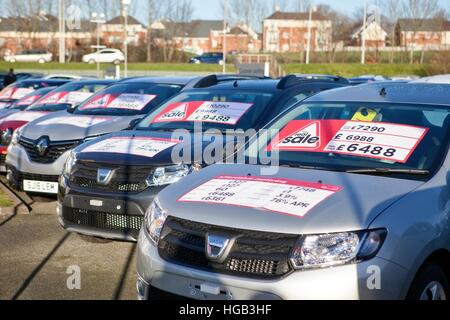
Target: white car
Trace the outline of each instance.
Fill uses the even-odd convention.
[[[43,77],[42,78],[42,79],[49,80],[49,79],[54,80],[79,80],[84,78],[81,76],[76,75],[60,74],[51,74]]]
[[[91,54],[84,55],[82,58],[82,62],[93,64],[98,62],[101,63],[109,63],[120,64],[120,63],[125,61],[125,59],[124,55],[120,50],[116,49],[103,49],[101,50]]]
[[[51,62],[53,58],[53,54],[44,50],[26,50],[15,55],[11,55],[5,56],[4,60],[11,63],[20,62],[35,62],[42,63]]]
[[[438,75],[422,78],[415,81],[413,82],[416,83],[425,83],[444,84],[450,84],[450,74],[445,74],[441,75]]]

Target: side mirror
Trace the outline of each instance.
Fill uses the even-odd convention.
[[[136,118],[138,119],[133,119],[129,124],[128,128],[125,130],[132,130],[141,122],[142,118]]]
[[[73,114],[71,113],[75,113],[74,112],[78,106],[74,106],[71,104],[67,104],[66,110],[67,112]]]

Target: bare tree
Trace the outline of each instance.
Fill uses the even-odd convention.
[[[146,2],[147,18],[147,37],[146,41],[147,45],[147,62],[151,62],[152,60],[152,41],[153,43],[152,34],[152,29],[151,27],[154,22],[160,17],[161,13],[162,5],[160,1],[156,0],[147,0]]]
[[[245,24],[250,27],[254,30],[260,30],[262,23],[262,18],[267,17],[268,9],[264,1],[256,0],[232,0],[229,7],[230,9],[231,21],[234,23],[240,22]]]
[[[311,0],[293,0],[292,7],[294,11],[299,12],[304,12],[309,11],[309,9],[312,3]]]
[[[405,15],[409,20],[410,24],[412,39],[410,54],[410,63],[412,64],[414,61],[414,52],[416,44],[415,42],[417,33],[422,29],[426,20],[431,18],[435,16],[439,10],[438,0],[404,0],[403,8],[402,8]],[[425,44],[422,47],[422,58],[424,54]],[[423,58],[420,59],[423,60]]]
[[[384,0],[384,3],[382,5],[384,8],[386,13],[386,17],[388,21],[387,25],[389,29],[388,32],[390,40],[390,44],[391,48],[390,57],[389,56],[390,63],[394,63],[394,48],[397,44],[399,40],[397,37],[396,28],[398,19],[400,19],[403,15],[402,2],[398,0]]]

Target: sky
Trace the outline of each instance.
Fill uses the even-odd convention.
[[[224,0],[192,0],[195,7],[194,17],[201,19],[216,19],[220,17],[221,10],[220,9],[220,3]],[[352,15],[356,8],[363,6],[364,0],[314,0],[314,3],[319,4],[327,4],[331,6],[335,9],[345,13],[349,15]],[[441,6],[450,11],[450,0],[439,0]],[[368,4],[376,3],[378,0],[367,0]],[[262,1],[267,1],[268,3],[272,3],[272,0],[259,0]]]

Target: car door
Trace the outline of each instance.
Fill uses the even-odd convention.
[[[110,50],[105,50],[101,52],[100,56],[101,58],[100,62],[107,63],[109,63],[113,61],[114,59],[114,51]]]

